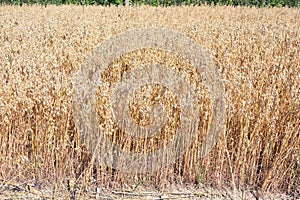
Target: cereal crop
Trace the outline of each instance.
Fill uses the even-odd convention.
[[[18,188],[45,195],[68,198],[69,196],[91,194],[99,188],[134,191],[139,189],[167,191],[175,187],[209,186],[215,188],[230,188],[228,190],[280,192],[299,197],[300,184],[300,11],[295,8],[260,8],[205,6],[170,7],[166,8],[144,6],[122,7],[72,6],[26,6],[20,7],[0,5],[0,194],[11,182]],[[180,122],[178,100],[171,92],[159,85],[146,86],[132,96],[130,103],[131,116],[138,125],[149,124],[150,116],[140,112],[141,107],[146,107],[159,100],[167,109],[166,124],[161,134],[151,140],[140,139],[136,141],[117,129],[108,110],[112,86],[121,79],[125,72],[133,69],[145,61],[162,64],[169,68],[183,73],[190,84],[194,87],[199,99],[199,124],[194,142],[176,162],[156,172],[146,174],[121,172],[98,164],[83,144],[73,118],[73,98],[74,80],[84,61],[101,42],[111,36],[127,30],[145,27],[154,27],[175,30],[191,38],[208,52],[221,77],[225,87],[226,101],[226,121],[217,144],[203,159],[199,155],[201,144],[210,122],[210,100],[198,72],[183,59],[170,53],[151,49],[141,49],[122,56],[114,61],[100,78],[108,84],[100,86],[96,92],[98,121],[110,140],[119,145],[125,150],[142,153],[164,146],[170,140]]]

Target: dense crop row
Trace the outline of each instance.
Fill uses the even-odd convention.
[[[0,11],[0,174],[0,180],[24,183],[32,183],[39,188],[62,192],[67,190],[67,185],[73,182],[91,189],[97,186],[131,189],[138,185],[151,188],[167,189],[173,185],[200,184],[215,186],[236,187],[241,190],[259,189],[292,193],[300,190],[300,87],[300,14],[298,9],[276,8],[270,9],[219,7],[176,7],[164,8],[142,7],[78,7],[74,6],[48,7],[19,7],[1,6]],[[196,141],[186,152],[181,160],[161,171],[150,174],[127,174],[104,167],[89,165],[90,155],[82,147],[80,137],[75,127],[72,112],[72,94],[74,79],[85,57],[102,41],[113,34],[139,27],[162,27],[177,30],[193,39],[208,51],[222,76],[226,89],[226,125],[217,146],[203,159],[198,158],[201,138],[207,129],[209,117],[207,95],[205,91],[199,93],[201,113],[200,124]],[[146,49],[134,52],[116,60],[101,78],[112,83],[118,81],[122,72],[127,71],[126,67],[145,59],[168,64],[175,69],[184,71],[190,67],[178,58],[163,52]],[[125,140],[119,131],[113,131],[114,125],[105,116],[106,103],[102,98],[98,98],[100,123],[104,126],[111,127],[111,139],[122,143],[125,149],[136,147],[137,152],[163,145],[159,140],[146,146],[142,142]],[[193,70],[189,81],[203,91],[197,74]],[[171,95],[162,100],[172,104],[177,102]],[[104,88],[99,88],[98,97],[110,93]],[[133,118],[139,118],[133,105]],[[151,90],[157,93],[162,89],[158,87]],[[169,139],[166,134],[159,139]]]

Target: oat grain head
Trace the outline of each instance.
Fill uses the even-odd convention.
[[[94,154],[99,163],[118,170],[131,173],[145,173],[158,170],[175,162],[191,144],[199,125],[198,100],[193,88],[180,72],[169,68],[163,64],[148,61],[127,72],[114,87],[109,98],[110,102],[109,112],[111,112],[112,120],[116,127],[134,140],[144,138],[150,140],[161,132],[168,118],[167,108],[160,102],[153,102],[149,105],[139,107],[138,113],[147,113],[148,121],[139,124],[134,118],[131,107],[133,94],[140,90],[149,88],[157,86],[173,95],[178,102],[179,110],[179,120],[174,136],[164,145],[151,151],[135,151],[125,150],[105,133],[100,126],[96,110],[97,98],[95,94],[99,85],[103,84],[101,80],[101,74],[118,58],[124,55],[140,49],[148,49],[168,52],[179,56],[187,60],[199,72],[204,83],[208,89],[211,106],[211,115],[210,124],[199,155],[204,156],[210,151],[217,141],[225,120],[225,92],[224,87],[209,56],[195,41],[180,33],[172,30],[153,28],[143,28],[123,32],[106,39],[86,59],[77,75],[74,89],[73,110],[75,122],[84,144],[90,152]]]

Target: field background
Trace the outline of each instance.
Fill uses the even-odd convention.
[[[25,191],[42,195],[68,198],[94,194],[95,192],[116,191],[177,191],[181,188],[208,187],[223,189],[245,191],[254,191],[255,195],[259,195],[260,191],[281,192],[299,199],[300,183],[300,21],[300,9],[278,8],[213,7],[208,6],[196,7],[175,7],[161,8],[144,6],[140,7],[52,6],[43,7],[37,6],[24,7],[0,6],[0,175],[0,193],[19,191]],[[208,51],[222,76],[226,88],[227,114],[226,125],[217,146],[202,160],[198,155],[200,144],[196,142],[186,152],[182,159],[161,171],[150,174],[126,174],[101,166],[93,166],[89,164],[90,156],[83,148],[72,117],[72,91],[74,79],[85,57],[103,40],[114,34],[137,27],[162,27],[177,30],[192,38]],[[206,130],[208,117],[206,112],[202,112],[200,117],[202,121],[198,133],[201,138],[201,130]],[[140,59],[149,56],[149,51],[140,51]],[[124,69],[116,68],[117,77]],[[200,102],[202,106],[208,102]]]
[[[198,6],[203,5],[213,5],[240,6],[244,6],[267,7],[300,7],[300,0],[0,0],[0,4],[13,5],[21,5],[19,6],[27,5],[31,5],[38,4],[46,6],[49,5],[66,5],[70,4],[83,5],[98,5],[107,6],[116,5],[114,6],[123,5],[127,6],[132,5],[139,5],[162,6],[181,6],[194,5]]]

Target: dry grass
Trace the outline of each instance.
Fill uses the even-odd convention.
[[[35,7],[20,7],[0,6],[0,13],[0,136],[0,192],[11,182],[20,183],[51,196],[59,197],[72,195],[76,192],[78,196],[104,188],[113,188],[119,190],[136,190],[139,186],[150,189],[167,190],[174,186],[202,184],[217,187],[236,187],[240,190],[258,190],[278,191],[296,195],[300,190],[300,25],[300,9],[274,8],[270,9],[219,7],[176,7],[164,8],[142,7],[116,8],[63,6]],[[83,60],[101,41],[113,34],[136,27],[164,27],[180,31],[192,38],[209,51],[224,80],[227,95],[226,126],[217,146],[203,159],[199,159],[200,140],[207,129],[208,103],[206,92],[199,93],[201,113],[197,140],[186,152],[181,161],[167,167],[162,171],[150,174],[126,174],[101,166],[89,166],[90,155],[84,151],[72,117],[72,83]],[[128,69],[126,62],[138,61],[144,58],[158,62],[171,63],[178,59],[166,54],[149,50],[142,50],[125,56],[114,63],[115,71],[111,67],[102,78],[110,82],[118,81],[121,74]],[[162,134],[156,143],[135,142],[136,151],[142,151],[146,148],[153,148],[165,144],[159,143],[161,138],[166,139],[171,136]],[[138,123],[147,123],[147,116],[140,116],[134,112],[138,110],[134,101],[131,106]],[[114,141],[120,141],[126,149],[128,138],[123,138],[115,131],[111,136]],[[201,89],[197,73],[193,72],[189,79],[191,83]],[[103,98],[98,98],[99,108],[98,113],[105,112]],[[190,67],[183,62],[174,69],[185,71]],[[99,121],[106,127],[111,128],[113,124],[100,117]],[[160,100],[177,103],[175,99],[170,95]],[[99,94],[110,94],[100,87]],[[153,93],[159,93],[161,88],[152,88]]]

